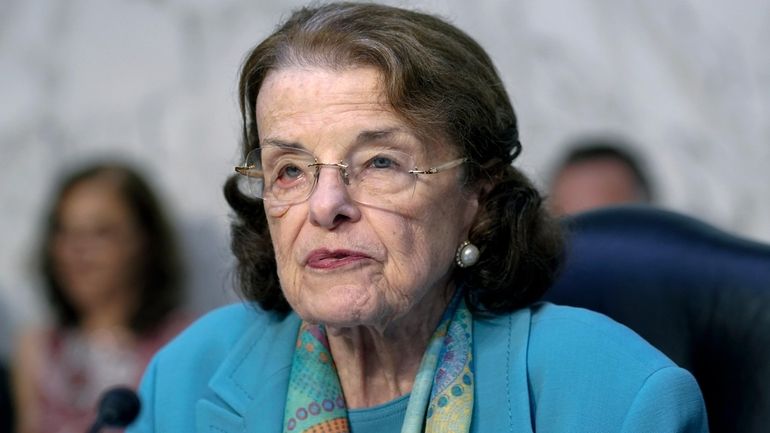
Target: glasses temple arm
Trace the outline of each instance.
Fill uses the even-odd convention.
[[[247,166],[235,166],[234,168],[235,172],[248,177],[257,178],[262,178],[264,174],[262,170],[257,169],[252,165]]]
[[[409,173],[414,174],[433,174],[455,167],[460,165],[468,161],[468,158],[459,158],[454,160],[453,160],[435,167],[432,167],[425,170],[417,170],[419,169],[410,170]]]

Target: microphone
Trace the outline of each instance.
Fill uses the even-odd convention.
[[[87,433],[98,433],[104,427],[126,427],[136,419],[140,411],[140,401],[136,393],[131,389],[124,387],[115,387],[107,390],[103,393],[99,403],[97,418]]]

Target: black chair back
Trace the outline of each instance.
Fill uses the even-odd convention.
[[[690,217],[650,207],[617,207],[584,213],[564,221],[568,236],[567,256],[562,274],[545,299],[555,303],[582,307],[603,313],[631,328],[695,376],[704,394],[712,432],[770,432],[770,246],[736,237]]]

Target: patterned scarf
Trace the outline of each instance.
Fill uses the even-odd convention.
[[[421,433],[425,425],[424,433],[468,433],[470,426],[473,403],[472,324],[471,316],[459,289],[443,316],[429,343],[417,373],[407,408],[402,433]],[[350,433],[344,397],[323,326],[303,323],[300,329],[293,358],[284,417],[284,433]]]

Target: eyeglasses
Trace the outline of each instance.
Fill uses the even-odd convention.
[[[412,156],[397,150],[385,148],[368,148],[359,149],[352,153],[347,161],[332,163],[321,162],[310,152],[295,147],[270,145],[257,148],[247,154],[246,161],[243,165],[235,167],[235,171],[249,179],[249,187],[252,195],[276,206],[297,204],[308,199],[315,189],[322,168],[334,168],[339,170],[342,182],[346,185],[351,199],[361,204],[374,205],[383,205],[409,199],[414,191],[418,175],[433,175],[450,169],[467,162],[467,158],[459,158],[437,166],[426,169],[418,169]]]

